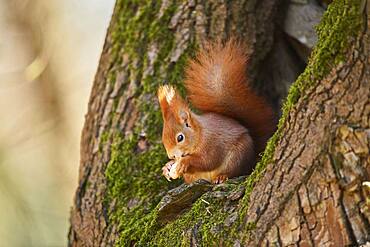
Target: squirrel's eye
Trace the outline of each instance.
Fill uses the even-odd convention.
[[[183,141],[185,138],[183,134],[181,132],[179,135],[178,133],[177,140],[178,144],[179,143]]]

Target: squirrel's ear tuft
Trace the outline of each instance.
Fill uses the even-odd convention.
[[[176,91],[174,87],[167,85],[162,85],[164,86],[160,86],[158,90],[158,98],[161,104],[164,100],[166,101],[168,105],[170,105],[174,97],[175,97]]]
[[[174,100],[176,93],[175,87],[167,85],[163,85],[158,88],[157,94],[158,98],[162,113],[164,118],[166,118],[171,110],[171,107],[175,107],[170,105],[173,104],[174,104]]]

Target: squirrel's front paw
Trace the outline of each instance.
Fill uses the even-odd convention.
[[[172,161],[167,162],[165,166],[162,169],[162,173],[165,178],[169,181],[171,181],[170,172],[171,168],[175,161],[171,160]]]
[[[162,172],[164,176],[165,176],[168,181],[171,181],[171,177],[173,179],[177,179],[179,176],[179,174],[177,170],[178,164],[176,161],[172,160],[168,162],[167,162],[165,166],[162,168]]]

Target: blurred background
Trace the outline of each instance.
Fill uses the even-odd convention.
[[[77,182],[79,159],[79,141],[90,91],[107,29],[114,6],[114,0],[0,0],[0,246],[66,246],[69,214]]]

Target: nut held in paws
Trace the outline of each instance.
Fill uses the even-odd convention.
[[[177,172],[177,168],[178,164],[176,161],[171,167],[169,174],[169,176],[173,179],[177,179],[179,176]]]

